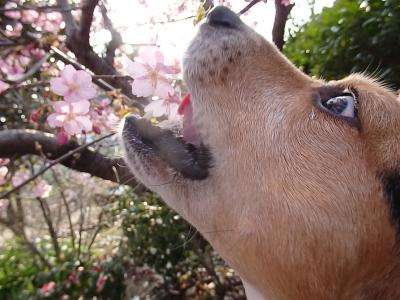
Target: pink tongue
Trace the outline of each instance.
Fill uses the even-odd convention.
[[[199,137],[195,128],[193,125],[193,109],[190,97],[190,94],[187,94],[182,100],[179,106],[178,111],[179,114],[183,115],[183,138],[185,142],[193,144],[198,146],[200,143]]]

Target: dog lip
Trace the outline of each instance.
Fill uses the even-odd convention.
[[[196,180],[202,180],[207,178],[209,174],[209,169],[211,165],[211,157],[207,147],[202,144],[197,147],[191,144],[185,143],[182,138],[175,136],[173,132],[153,125],[145,119],[133,116],[129,116],[125,120],[123,128],[123,141],[127,149],[128,159],[131,152],[135,152],[141,159],[145,159],[143,154],[157,156],[168,164],[174,170],[179,173],[185,178]]]

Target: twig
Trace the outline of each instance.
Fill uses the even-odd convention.
[[[244,8],[238,13],[239,16],[245,13],[246,12],[256,4],[262,0],[254,0],[252,1]]]
[[[273,28],[272,33],[272,37],[273,41],[277,47],[278,49],[282,51],[284,43],[284,35],[286,23],[289,15],[291,11],[295,4],[294,3],[287,5],[283,5],[281,0],[275,0],[275,6],[276,10]]]
[[[62,15],[65,22],[65,31],[67,36],[72,35],[75,30],[77,27],[76,23],[73,16],[71,12],[71,7],[69,4],[68,0],[57,0],[57,2],[58,6],[62,8]]]
[[[85,220],[85,214],[83,206],[83,201],[80,201],[80,219],[78,235],[78,246],[77,259],[80,260],[81,250],[82,244],[82,240],[83,228]]]
[[[3,91],[0,95],[1,96],[5,95],[11,92],[16,90],[27,89],[38,87],[41,87],[49,85],[49,81],[40,81],[38,82],[37,82],[29,84],[22,84],[12,85],[7,89]]]
[[[14,80],[7,80],[8,83],[17,84],[18,84],[26,80],[30,77],[37,73],[45,62],[52,56],[50,55],[52,54],[48,53],[44,56],[31,67],[27,72],[23,74],[23,76],[18,78]]]
[[[157,25],[161,24],[160,25],[166,24],[179,22],[195,18],[197,16],[192,15],[190,16],[184,17],[179,19],[175,19],[164,21],[160,21],[149,23],[140,23],[135,26],[140,26]]]
[[[89,45],[89,39],[90,31],[93,19],[94,10],[98,4],[99,0],[85,0],[82,9],[80,23],[79,38],[82,43]]]
[[[34,180],[48,170],[59,163],[73,155],[80,152],[81,151],[88,147],[114,135],[116,133],[112,133],[107,135],[106,135],[99,138],[89,143],[82,145],[75,149],[68,152],[60,157],[31,177],[9,191],[4,193],[0,195],[0,199],[5,198],[9,197],[8,196]]]
[[[98,217],[98,224],[96,230],[93,235],[90,241],[87,250],[89,254],[90,252],[90,250],[97,236],[101,230],[102,228],[102,222],[103,212],[102,210]]]
[[[55,181],[59,188],[59,190],[63,203],[65,207],[70,231],[72,246],[74,250],[76,249],[75,242],[75,234],[72,222],[71,212],[69,207],[68,202],[65,196],[61,183],[55,170],[53,169],[52,168],[53,177]]]
[[[121,46],[123,42],[121,34],[115,29],[110,18],[108,16],[106,7],[104,3],[101,3],[100,8],[104,23],[105,28],[110,32],[112,38],[111,39],[106,48],[106,55],[105,59],[108,63],[112,65],[114,63],[115,55],[115,51]]]
[[[50,209],[45,199],[41,199],[40,197],[37,197],[38,202],[39,200],[41,210],[46,223],[47,224],[50,236],[53,246],[55,253],[57,261],[58,260],[60,259],[60,249],[57,237],[57,234],[54,228],[52,221]]]
[[[126,75],[92,75],[92,78],[95,79],[123,79],[132,80],[134,79],[130,76]]]

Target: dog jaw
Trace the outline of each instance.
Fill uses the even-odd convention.
[[[125,126],[122,142],[130,168],[137,178],[149,188],[161,195],[164,201],[195,226],[222,256],[250,286],[269,299],[399,299],[400,293],[396,287],[396,279],[400,278],[396,239],[396,230],[381,178],[382,174],[397,172],[399,164],[400,105],[392,92],[361,76],[351,76],[340,81],[327,83],[310,79],[289,63],[276,48],[242,23],[235,28],[216,27],[206,23],[201,26],[184,58],[184,77],[192,94],[193,120],[202,142],[210,152],[213,161],[208,176],[202,180],[189,180],[176,173],[167,162],[147,147],[132,146],[130,130]],[[359,129],[318,109],[315,98],[348,90],[356,89]]]

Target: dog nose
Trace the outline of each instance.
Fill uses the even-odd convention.
[[[232,11],[226,7],[224,6],[218,6],[211,11],[208,16],[207,23],[213,26],[221,26],[231,28],[238,28],[239,26],[242,22],[237,14]]]

